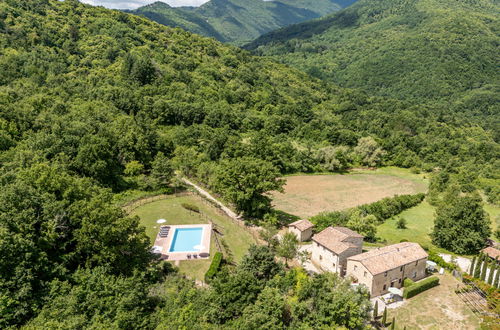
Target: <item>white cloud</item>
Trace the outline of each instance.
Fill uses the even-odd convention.
[[[108,8],[119,9],[134,9],[154,2],[158,0],[127,0],[129,1],[121,0],[81,0],[81,2],[89,4],[96,6],[103,6]],[[178,6],[198,6],[208,1],[209,0],[163,0],[161,1],[167,3],[170,5],[175,7]]]

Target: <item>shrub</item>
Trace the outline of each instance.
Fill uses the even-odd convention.
[[[402,217],[398,219],[397,224],[397,228],[400,229],[406,229],[407,227],[407,222],[405,218]]]
[[[418,294],[438,285],[439,283],[439,278],[433,276],[425,279],[412,285],[404,289],[403,298],[408,299]]]
[[[442,267],[450,271],[456,270],[457,269],[457,265],[450,263],[447,262],[434,251],[430,250],[432,251],[428,251],[428,260],[435,262],[438,266]]]
[[[219,269],[222,262],[222,258],[223,256],[221,252],[216,252],[213,258],[209,268],[205,275],[205,282],[209,283],[211,279],[213,279],[217,273]]]
[[[197,212],[195,213],[200,213],[200,210],[198,206],[192,204],[186,203],[182,203],[181,206],[186,209],[190,211]]]
[[[406,288],[411,286],[415,284],[415,282],[409,278],[405,278],[403,282],[403,286]]]

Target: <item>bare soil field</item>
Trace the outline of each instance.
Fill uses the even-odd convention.
[[[409,173],[402,175],[399,169],[396,175],[390,174],[390,171],[360,171],[356,173],[344,175],[303,175],[286,177],[287,182],[284,188],[284,193],[274,192],[272,195],[275,208],[294,215],[307,218],[324,211],[336,211],[354,207],[360,205],[374,202],[386,197],[391,197],[395,195],[412,194],[427,191],[427,182],[419,176]]]

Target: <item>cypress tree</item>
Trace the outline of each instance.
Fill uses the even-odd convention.
[[[497,264],[497,270],[493,284],[493,287],[497,287],[497,288],[499,287],[500,273],[500,268]]]
[[[394,330],[395,328],[395,317],[393,317],[391,325],[391,330]]]
[[[474,273],[473,277],[475,278],[479,278],[480,277],[480,273],[481,265],[483,257],[482,252],[478,257],[476,265],[474,269]]]
[[[377,299],[374,307],[373,316],[373,318],[375,321],[378,316],[378,301]]]
[[[472,276],[474,275],[474,268],[476,261],[476,256],[474,256],[471,263],[469,271],[469,275]]]
[[[384,326],[386,325],[387,313],[387,307],[384,308],[384,309],[382,321],[382,325]]]
[[[486,274],[488,266],[488,261],[486,257],[483,262],[481,273],[480,279],[483,281],[485,281],[486,277]]]
[[[492,285],[493,283],[494,276],[493,276],[497,268],[497,266],[496,262],[493,262],[491,265],[487,281],[488,284]]]

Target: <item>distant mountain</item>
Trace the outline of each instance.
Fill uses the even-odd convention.
[[[222,41],[241,45],[254,39],[265,33],[293,24],[317,18],[339,10],[355,2],[357,0],[282,0],[274,1],[252,0],[212,0],[199,7],[172,7],[160,1],[128,12],[146,17],[164,25],[175,27],[180,27],[191,32],[215,38]]]
[[[306,71],[313,75],[339,84],[344,87],[361,88],[369,93],[424,103],[439,100],[454,100],[470,111],[488,112],[492,114],[498,110],[498,47],[500,43],[499,30],[499,2],[490,0],[361,0],[348,8],[320,19],[288,27],[262,36],[245,47],[258,54],[268,56]]]

